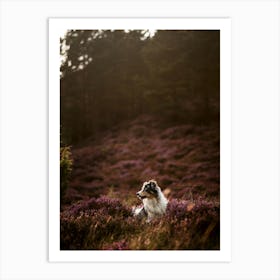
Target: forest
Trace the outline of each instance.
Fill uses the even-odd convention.
[[[125,120],[129,120],[144,114],[159,116],[169,122],[178,123],[205,123],[219,118],[219,88],[220,84],[219,59],[220,52],[219,47],[219,31],[163,30],[158,31],[151,37],[147,31],[133,30],[126,32],[122,30],[70,30],[61,41],[61,54],[65,58],[61,66],[61,117],[62,141],[68,144],[76,143],[90,136],[97,135],[102,131],[109,129]]]
[[[60,71],[60,141],[61,145],[60,152],[60,250],[218,250],[220,245],[220,30],[68,30],[60,41],[61,66]],[[135,219],[132,214],[131,208],[142,203],[134,194],[141,189],[142,183],[155,178],[169,202],[165,216],[149,223]]]

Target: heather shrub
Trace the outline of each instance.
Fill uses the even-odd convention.
[[[62,198],[65,194],[66,190],[68,186],[70,175],[72,171],[73,160],[71,154],[71,149],[69,146],[65,146],[60,148],[60,194]]]
[[[144,230],[139,235],[134,237],[131,243],[131,247],[134,249],[147,250],[218,250],[220,247],[220,241],[219,204],[202,201],[181,201],[174,199],[169,202],[166,215],[158,221],[154,221],[150,224],[146,226]]]
[[[158,220],[154,220],[148,223],[144,220],[140,220],[133,217],[130,208],[122,204],[120,200],[109,198],[104,196],[99,198],[93,198],[79,202],[65,209],[61,214],[61,250],[71,250],[87,249],[96,250],[218,250],[220,247],[220,222],[219,204],[203,200],[194,201],[180,200],[173,199],[169,202],[166,215]]]
[[[118,243],[121,238],[130,233],[135,231],[134,219],[132,217],[131,209],[121,204],[119,200],[103,196],[99,198],[92,198],[88,200],[79,202],[71,206],[61,213],[60,219],[61,237],[61,249],[95,249],[110,248],[112,247],[111,243],[115,242]]]
[[[122,241],[114,242],[112,244],[106,245],[104,248],[103,246],[103,250],[126,250],[130,249],[128,247],[128,242],[125,240],[120,240]]]
[[[107,213],[109,215],[115,215],[127,217],[131,215],[131,209],[123,205],[122,204],[118,199],[111,198],[104,196],[102,196],[98,198],[92,198],[88,200],[83,200],[77,203],[72,205],[67,209],[66,213],[70,214],[72,216],[77,216],[84,212],[101,209]]]

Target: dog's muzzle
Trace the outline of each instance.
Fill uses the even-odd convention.
[[[137,192],[136,194],[139,199],[143,199],[147,197],[144,196],[141,196],[140,192]]]

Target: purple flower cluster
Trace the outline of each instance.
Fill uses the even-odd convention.
[[[87,249],[96,250],[157,250],[183,250],[219,249],[220,235],[220,227],[219,203],[202,200],[194,201],[181,200],[173,199],[169,201],[166,215],[159,219],[148,223],[144,220],[142,221],[133,217],[130,208],[122,204],[119,200],[104,197],[94,198],[77,203],[61,212],[61,250],[71,250]]]
[[[108,244],[106,248],[106,246],[102,249],[107,250],[129,250],[128,243],[126,240],[120,240],[122,241],[115,242],[109,245]]]
[[[185,219],[187,218],[188,208],[186,207],[190,204],[189,203],[188,201],[184,201],[178,202],[180,201],[176,199],[172,199],[174,200],[169,201],[167,209],[167,215],[170,219],[175,218],[180,220]]]
[[[72,205],[68,208],[67,213],[70,215],[76,216],[84,212],[87,212],[92,211],[92,213],[97,210],[101,210],[108,214],[112,215],[116,214],[120,215],[127,216],[131,215],[131,210],[127,207],[121,204],[121,203],[118,199],[110,198],[109,198],[105,196],[102,196],[98,198],[92,198],[88,200],[83,200],[77,203]]]

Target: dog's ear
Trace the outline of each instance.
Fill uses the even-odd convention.
[[[158,185],[155,179],[151,179],[150,182],[152,182],[156,184],[157,185]]]

